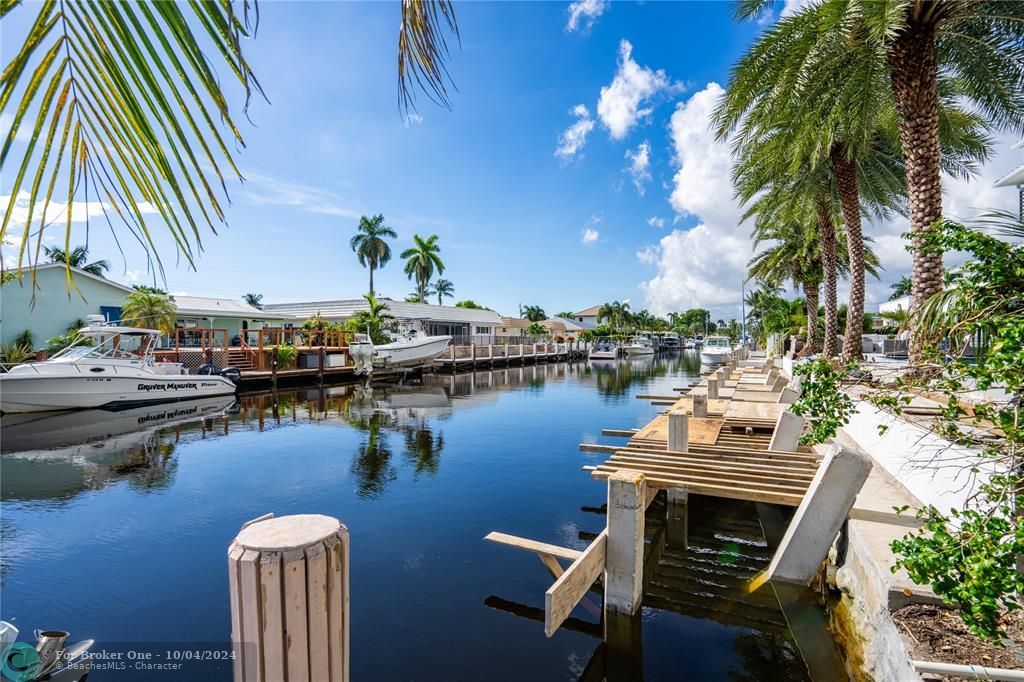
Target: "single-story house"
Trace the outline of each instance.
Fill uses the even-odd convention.
[[[497,330],[502,326],[502,319],[495,311],[460,307],[398,301],[386,298],[380,298],[388,307],[388,313],[401,322],[419,322],[428,335],[451,335],[457,343],[465,343],[477,340],[483,344],[487,341],[482,338],[501,334]],[[296,326],[318,313],[328,321],[345,323],[360,311],[367,309],[368,303],[364,298],[271,304],[264,305],[264,313],[283,316],[290,316],[296,320]]]
[[[0,287],[0,336],[3,344],[12,343],[15,337],[27,329],[32,335],[34,349],[45,348],[48,339],[65,335],[71,327],[75,327],[91,315],[103,315],[108,321],[120,320],[122,302],[125,296],[133,291],[132,287],[71,267],[74,282],[69,293],[65,265],[61,263],[47,263],[34,266],[35,288],[32,283],[32,272],[26,270],[20,280],[12,280]]]
[[[585,328],[579,323],[573,320],[561,317],[554,317],[546,320],[542,323],[548,328],[549,332],[553,336],[560,336],[568,340],[577,340],[580,334]]]
[[[524,318],[502,317],[501,326],[496,335],[504,337],[527,337],[526,330],[532,322]]]
[[[114,322],[121,320],[121,307],[125,297],[135,290],[130,286],[71,267],[75,285],[68,294],[65,264],[47,263],[35,267],[36,284],[34,306],[32,302],[33,291],[30,272],[20,279],[8,282],[0,288],[0,331],[3,345],[10,343],[24,330],[31,331],[34,349],[46,348],[48,339],[66,334],[71,327],[76,327],[91,315],[102,315],[107,321]],[[238,299],[212,298],[178,295],[172,297],[177,307],[177,326],[184,329],[211,328],[224,330],[228,345],[245,330],[273,326],[281,327],[294,321],[290,316],[270,315]],[[173,345],[173,339],[164,338],[162,344]],[[186,335],[180,342],[187,345],[189,341]]]
[[[595,305],[583,310],[573,313],[571,321],[579,325],[582,329],[591,330],[595,329],[598,325],[598,315],[602,305]]]
[[[907,311],[911,308],[912,299],[910,295],[908,295],[878,304],[878,313],[891,313],[896,312],[899,310]]]

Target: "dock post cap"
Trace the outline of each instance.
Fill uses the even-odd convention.
[[[309,547],[336,533],[344,527],[337,518],[316,514],[299,514],[266,519],[250,524],[243,528],[234,540],[243,548],[258,551],[281,552]]]

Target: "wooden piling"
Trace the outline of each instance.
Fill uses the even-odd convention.
[[[688,415],[684,409],[674,409],[669,412],[668,419],[667,449],[672,452],[688,452]]]
[[[349,678],[349,532],[336,518],[320,515],[295,515],[276,518],[269,515],[244,525],[228,549],[229,584],[233,647],[238,655],[233,664],[235,680],[239,682],[285,680],[327,680],[331,682],[347,682]]]
[[[707,399],[712,400],[718,399],[719,395],[719,383],[717,379],[713,378],[709,378],[707,384]]]
[[[692,413],[695,418],[706,418],[708,415],[708,395],[695,393],[691,395],[692,405]]]

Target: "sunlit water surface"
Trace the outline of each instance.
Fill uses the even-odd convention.
[[[2,418],[2,618],[13,621],[25,635],[35,628],[58,628],[103,642],[229,642],[226,549],[243,522],[264,514],[323,513],[340,518],[351,531],[351,663],[353,680],[566,680],[589,679],[800,680],[808,674],[771,591],[745,596],[745,584],[770,558],[752,505],[692,496],[685,537],[666,532],[661,500],[649,511],[648,536],[653,550],[641,630],[626,661],[610,660],[600,638],[598,591],[552,639],[545,638],[542,624],[545,591],[553,580],[535,555],[483,541],[492,529],[582,550],[604,526],[605,486],[580,469],[604,457],[577,451],[578,443],[600,441],[600,429],[640,427],[660,409],[633,397],[638,393],[664,394],[695,379],[699,364],[693,353],[601,364],[554,364],[454,375],[427,375],[422,385],[310,389],[240,397],[239,403],[217,399],[127,411]],[[130,672],[103,671],[89,679],[146,679]],[[210,679],[228,679],[229,669],[222,666]]]

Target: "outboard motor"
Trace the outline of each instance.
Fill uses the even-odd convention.
[[[203,364],[198,367],[195,372],[196,375],[214,375],[218,374],[218,368],[213,364],[206,363],[208,364]]]
[[[219,375],[228,379],[234,383],[238,383],[241,377],[241,373],[239,369],[234,367],[226,367],[218,372]]]

